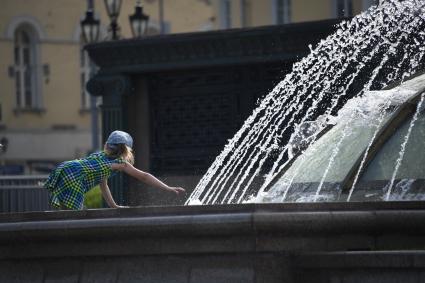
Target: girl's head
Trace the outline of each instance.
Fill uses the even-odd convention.
[[[131,164],[134,164],[134,156],[131,148],[122,143],[118,144],[111,144],[105,143],[104,150],[109,157],[114,158],[122,158]]]
[[[128,162],[132,164],[134,163],[134,157],[132,152],[133,140],[131,136],[127,133],[122,131],[113,131],[109,136],[105,144],[104,149],[107,155],[113,158],[122,158]]]

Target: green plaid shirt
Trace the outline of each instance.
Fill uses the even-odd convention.
[[[83,209],[84,194],[95,186],[100,184],[101,181],[110,177],[112,173],[111,164],[124,162],[122,158],[114,159],[108,157],[105,152],[101,151],[101,152],[94,153],[85,158],[62,162],[49,176],[44,186],[51,192],[50,197],[50,203],[53,207],[60,208],[61,205],[71,209]]]

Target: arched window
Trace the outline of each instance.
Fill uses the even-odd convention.
[[[14,35],[14,70],[15,82],[16,104],[18,109],[28,109],[40,107],[40,100],[38,96],[36,85],[37,67],[36,47],[35,36],[31,29],[25,26],[17,28]]]

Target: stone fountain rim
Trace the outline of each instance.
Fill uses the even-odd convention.
[[[256,213],[260,212],[275,213],[308,212],[344,212],[379,211],[387,210],[391,211],[400,210],[421,210],[425,211],[425,206],[423,201],[385,201],[381,202],[327,202],[305,203],[257,203],[235,204],[209,205],[154,206],[144,206],[119,209],[112,209],[108,208],[100,209],[92,209],[76,211],[44,211],[9,213],[0,213],[0,223],[43,221],[70,220],[93,219],[122,218],[143,217],[168,216],[207,215],[213,214],[216,215],[227,214],[250,213]]]
[[[299,203],[277,204],[249,204],[198,206],[159,206],[118,209],[106,209],[79,211],[61,211],[14,213],[5,213],[0,215],[0,259],[105,256],[180,254],[216,254],[232,252],[241,253],[262,253],[266,252],[283,253],[306,250],[311,251],[338,250],[338,243],[343,239],[351,241],[354,249],[383,249],[387,247],[385,239],[393,236],[402,237],[406,243],[412,238],[424,239],[425,234],[425,207],[423,202],[392,202],[352,203]],[[357,244],[357,238],[367,240]]]

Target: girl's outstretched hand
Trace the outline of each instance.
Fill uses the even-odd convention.
[[[185,189],[184,189],[180,187],[169,187],[169,191],[173,192],[178,195],[184,194],[185,193]]]

